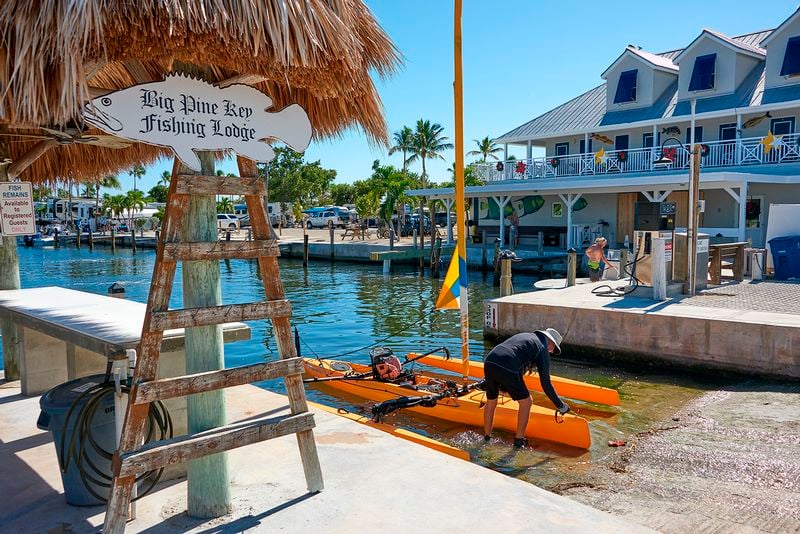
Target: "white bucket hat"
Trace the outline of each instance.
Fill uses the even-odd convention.
[[[561,350],[560,346],[563,339],[562,335],[558,331],[553,328],[546,328],[548,329],[535,331],[543,334],[547,338],[553,342],[555,346],[554,355],[561,355]]]

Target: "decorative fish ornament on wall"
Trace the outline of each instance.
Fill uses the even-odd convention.
[[[677,126],[671,126],[663,128],[661,133],[664,135],[680,135],[681,133],[681,129]]]
[[[766,119],[772,117],[770,112],[766,112],[764,115],[753,118],[749,120],[742,124],[742,129],[747,129],[755,126],[759,124]]]
[[[614,144],[614,141],[608,137],[601,134],[593,133],[589,135],[591,139],[597,140],[605,144]]]

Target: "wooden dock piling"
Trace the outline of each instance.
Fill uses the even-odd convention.
[[[76,226],[76,248],[79,249],[81,248],[81,238],[82,236],[80,224]]]
[[[303,267],[307,267],[309,258],[309,238],[308,234],[304,231],[303,242]]]
[[[577,264],[577,259],[576,250],[572,248],[568,250],[567,263],[567,287],[574,286],[576,282]]]
[[[111,244],[112,252],[116,252],[116,230],[113,226],[111,229]]]
[[[500,290],[501,297],[508,296],[513,294],[511,260],[510,258],[506,259],[505,258],[500,261],[501,265]]]

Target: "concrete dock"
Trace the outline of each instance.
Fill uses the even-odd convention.
[[[625,285],[625,280],[584,284],[566,288],[522,293],[485,302],[485,336],[504,338],[520,332],[552,327],[562,332],[567,351],[589,357],[630,360],[639,363],[657,363],[669,366],[729,371],[769,377],[800,378],[800,283],[771,281],[734,283],[705,290],[692,297],[677,297],[662,301],[638,297],[600,297],[591,292],[606,283],[613,287]]]
[[[501,531],[506,532],[646,532],[650,530],[541,489],[533,485],[401,439],[326,412],[315,410],[315,435],[325,479],[325,490],[318,494],[307,494],[295,439],[290,436],[235,450],[230,453],[234,513],[214,520],[195,520],[186,515],[186,481],[166,481],[137,503],[137,518],[128,525],[128,532],[240,532],[244,531],[333,532]],[[12,532],[96,532],[104,519],[104,507],[72,507],[65,504],[55,449],[49,433],[36,429],[40,398],[21,396],[18,382],[0,383],[0,493],[4,497],[0,514],[0,530]],[[226,390],[230,422],[268,412],[276,414],[288,410],[285,397],[251,386],[243,386]]]

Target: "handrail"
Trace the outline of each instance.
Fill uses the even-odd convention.
[[[626,150],[603,150],[602,154],[595,152],[557,156],[553,155],[506,161],[474,164],[477,175],[485,182],[565,177],[569,176],[608,175],[658,172],[666,170],[689,169],[690,154],[687,149],[677,145],[667,145],[663,151],[674,161],[671,165],[657,166],[652,163],[661,156],[659,147],[634,148]],[[708,168],[730,167],[791,162],[800,162],[800,133],[782,136],[767,149],[762,137],[743,138],[732,140],[719,140],[702,143],[701,167]]]

